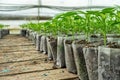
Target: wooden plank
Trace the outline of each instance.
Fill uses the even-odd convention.
[[[0,64],[0,76],[14,75],[28,73],[39,71],[42,71],[52,69],[53,64],[51,62],[40,59],[38,60],[33,60],[21,62],[11,63],[4,64]],[[6,71],[7,69],[7,73]]]
[[[8,53],[4,54],[0,54],[0,63],[10,62],[17,61],[26,60],[33,59],[44,58],[48,57],[45,55],[40,53],[36,53],[35,51],[35,53],[33,52],[29,53],[31,52],[27,52],[23,53],[25,52],[21,53],[23,52],[19,53],[14,53],[16,52],[12,53],[6,54]]]
[[[77,78],[77,76],[78,75],[69,73],[66,69],[54,69],[52,68],[53,64],[53,61],[49,62],[48,60],[47,62],[47,55],[42,54],[37,51],[35,51],[35,47],[34,45],[30,45],[28,44],[33,44],[32,41],[27,41],[29,40],[25,38],[18,35],[7,35],[9,36],[5,36],[3,40],[2,38],[0,41],[0,72],[0,80],[57,80],[72,79],[70,80]],[[23,45],[27,44],[26,45],[26,46]],[[3,46],[5,47],[2,47]]]
[[[56,70],[51,70],[36,72],[24,74],[21,74],[12,76],[8,76],[0,77],[0,80],[59,80],[69,78],[74,78],[78,76],[75,74],[70,73],[65,69],[54,69]]]

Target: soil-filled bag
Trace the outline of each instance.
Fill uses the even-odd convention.
[[[33,36],[33,31],[29,30],[28,34],[29,33],[28,39],[31,40],[32,40]]]
[[[37,34],[36,37],[36,50],[39,51],[40,51],[40,47],[41,35]]]
[[[20,36],[26,37],[27,30],[25,29],[21,29],[20,34],[22,35]]]
[[[29,40],[29,37],[30,33],[28,32],[30,32],[27,28],[26,32],[26,36]]]
[[[80,39],[80,40],[85,38],[84,35],[76,35],[74,36],[65,36],[67,37],[63,36],[59,36],[57,39],[57,64],[56,65],[60,67],[61,68],[62,68],[66,67],[65,58],[64,44],[64,39],[69,40],[76,39]]]
[[[88,41],[91,42],[97,42],[103,40],[101,39],[103,38],[98,35],[93,35],[91,36],[90,36]]]
[[[72,73],[77,73],[77,71],[74,58],[72,46],[72,40],[64,40],[64,45],[65,55],[65,59],[67,71],[68,71]]]
[[[2,32],[3,36],[10,34],[9,33],[9,29],[2,29]]]
[[[52,52],[50,46],[50,38],[48,37],[46,37],[47,45],[47,49],[48,59],[51,60],[53,59]]]
[[[120,36],[120,34],[106,34],[107,37],[113,37]]]
[[[57,40],[57,61],[56,65],[60,67],[60,68],[64,68],[66,66],[65,63],[65,59],[64,46],[64,37],[58,37]]]
[[[46,36],[42,36],[41,38],[40,47],[40,51],[44,53],[42,54],[47,54],[47,45]]]
[[[40,45],[40,52],[43,52],[43,46],[44,42],[43,44],[43,38],[46,36],[41,36]]]
[[[98,80],[98,48],[96,47],[84,47],[83,50],[85,60],[88,74],[89,78],[89,80]]]
[[[50,51],[52,54],[53,59],[54,63],[56,63],[57,57],[57,39],[52,38],[52,39],[49,40],[50,46]]]
[[[10,30],[8,29],[6,29],[6,35],[10,34]]]
[[[108,44],[110,42],[116,42],[120,41],[120,34],[107,34],[107,40]]]
[[[107,40],[108,44],[110,42],[116,42],[120,41],[120,37],[108,37]]]
[[[6,30],[4,29],[2,29],[2,36],[5,36],[6,34]]]
[[[118,41],[117,42],[120,46],[120,41]]]
[[[120,49],[118,48],[110,48],[102,46],[101,45],[98,49],[98,73],[99,77],[98,75],[98,80],[120,80]]]
[[[32,32],[32,40],[35,45],[36,43],[36,37],[37,33],[36,32]]]
[[[5,29],[6,31],[6,35],[10,34],[10,30],[9,29]]]
[[[0,39],[3,37],[2,30],[0,30]]]
[[[74,56],[76,66],[77,70],[77,73],[80,80],[89,80],[88,77],[88,75],[85,61],[83,53],[83,47],[86,45],[79,43],[79,40],[78,42],[74,41],[72,44]]]

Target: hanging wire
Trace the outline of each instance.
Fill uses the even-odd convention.
[[[44,5],[40,5],[28,4],[30,5],[26,4],[12,4],[0,3],[0,12],[8,12],[19,11],[31,9],[37,8],[44,9],[48,9],[60,12],[65,11],[78,10],[82,9],[80,10],[88,9],[101,9],[107,7],[112,7],[110,6],[92,6],[90,5],[86,6],[82,6],[72,7],[60,6],[56,6]],[[50,14],[50,13],[49,13],[43,12],[45,13],[41,12],[43,14]],[[53,13],[51,11],[51,15],[52,14],[55,14]]]
[[[0,5],[17,5],[22,6],[31,5],[35,5],[33,4],[14,4],[4,3],[0,3]]]
[[[0,6],[0,11],[17,11],[29,9],[41,7],[39,8],[46,8],[54,10],[67,11],[73,10],[86,9],[93,8],[91,9],[95,8],[93,9],[99,9],[107,7],[111,7],[109,6],[86,6],[72,7],[59,6],[55,6],[43,5],[30,5],[26,6]]]
[[[0,11],[8,12],[11,11],[18,11],[30,9],[35,8],[45,8],[53,10],[62,11],[69,11],[73,10],[86,9],[99,9],[107,7],[111,7],[109,6],[92,6],[92,0],[88,0],[88,6],[84,6],[72,7],[58,6],[42,5],[43,4],[38,5],[30,4],[12,4],[4,3],[0,3]]]

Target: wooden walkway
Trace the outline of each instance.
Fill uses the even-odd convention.
[[[12,35],[8,35],[6,36],[2,39],[0,39],[0,80],[77,80],[76,78],[77,76],[73,74],[69,73],[68,73],[66,69],[54,69],[52,68],[53,64],[53,62],[47,60],[47,55],[45,55],[35,50],[35,47],[33,43],[26,38],[22,37],[19,35],[14,34]]]

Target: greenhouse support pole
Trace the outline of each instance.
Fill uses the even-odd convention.
[[[38,0],[38,24],[40,20],[40,10],[41,0]]]
[[[92,6],[92,0],[88,0],[88,4],[89,10],[91,10],[90,6]]]

